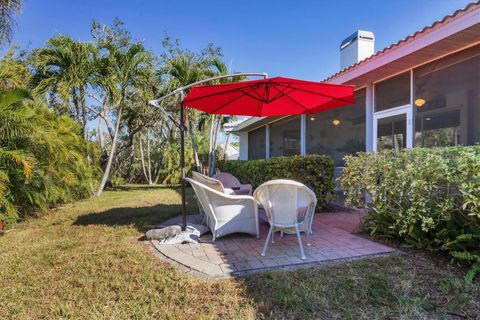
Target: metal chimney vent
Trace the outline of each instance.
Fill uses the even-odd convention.
[[[343,40],[340,46],[341,60],[341,69],[344,69],[370,56],[374,53],[374,35],[372,32],[359,30]]]

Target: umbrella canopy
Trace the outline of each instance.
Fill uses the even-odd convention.
[[[224,75],[203,80],[177,89],[171,93],[159,99],[151,101],[151,105],[158,106],[159,102],[169,96],[183,92],[188,88],[192,88],[189,94],[183,99],[180,111],[180,137],[181,143],[180,162],[182,181],[181,187],[182,195],[182,229],[186,231],[185,171],[184,150],[185,119],[184,114],[184,106],[191,107],[212,114],[224,114],[246,116],[281,116],[303,114],[313,114],[354,103],[354,88],[350,86],[338,85],[279,77],[259,80],[247,81],[225,84],[200,86],[200,84],[224,78],[239,76],[256,75],[266,76],[266,74],[234,74],[230,75]]]
[[[354,103],[354,88],[350,86],[300,80],[282,77],[214,85],[198,86],[193,87],[183,101],[183,105],[213,114],[224,114],[246,116],[281,116],[301,114],[313,114]]]

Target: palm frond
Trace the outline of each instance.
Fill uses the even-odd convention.
[[[13,29],[14,25],[14,16],[20,12],[22,4],[22,0],[1,0],[0,3],[0,42],[6,41],[10,42],[12,38]]]

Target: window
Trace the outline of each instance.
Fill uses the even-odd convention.
[[[257,129],[253,130],[248,133],[248,159],[251,160],[260,159],[264,159],[265,155],[266,145],[265,146],[266,138],[266,130],[264,126]]]
[[[376,112],[396,107],[405,105],[410,104],[410,71],[385,80],[375,84],[375,110]]]
[[[333,109],[311,116],[307,114],[307,133],[306,152],[309,154],[325,154],[330,156],[334,161],[336,166],[343,166],[344,163],[343,158],[346,154],[354,154],[360,151],[365,151],[365,117],[366,89],[355,90],[355,99],[356,103],[353,105]]]
[[[433,62],[414,70],[414,81],[415,95],[414,102],[416,115],[415,120],[415,140],[416,146],[424,147],[470,145],[480,141],[480,46],[476,46]]]
[[[461,127],[460,124],[460,110],[455,110],[424,116],[422,115],[416,119],[416,146],[430,147],[439,146],[455,146],[459,144]]]
[[[300,117],[296,117],[290,118],[282,120],[275,122],[270,125],[270,157],[298,155],[300,155]]]

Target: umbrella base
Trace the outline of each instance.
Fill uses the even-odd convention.
[[[209,229],[205,226],[201,224],[200,219],[200,215],[194,215],[192,216],[188,216],[188,221],[186,230],[182,231],[181,223],[175,221],[174,224],[166,226],[167,225],[160,225],[146,232],[145,236],[147,240],[158,240],[160,244],[171,244],[194,243],[198,243],[198,238],[202,235],[209,232]],[[180,220],[181,216],[176,219]]]

